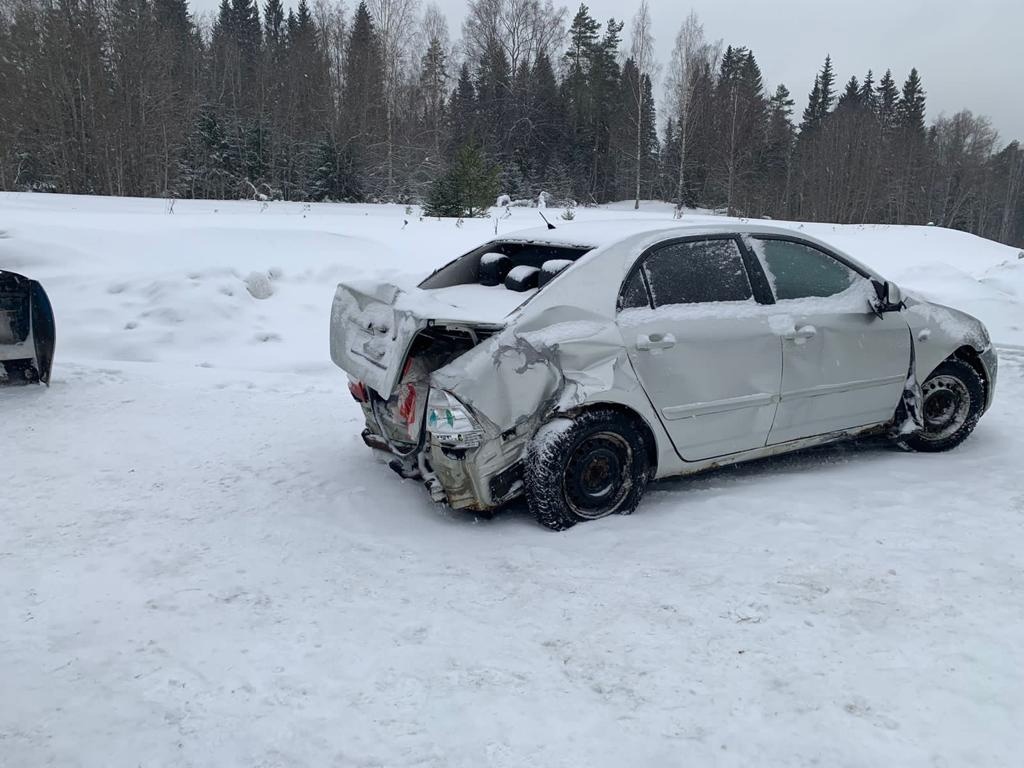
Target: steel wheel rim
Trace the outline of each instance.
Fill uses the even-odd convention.
[[[922,435],[925,439],[936,441],[945,439],[956,433],[966,422],[970,413],[971,397],[966,385],[958,378],[950,375],[939,375],[925,382],[922,388],[922,409],[924,420],[924,429]]]
[[[582,519],[597,519],[615,513],[628,494],[632,484],[630,471],[633,460],[633,449],[622,436],[613,432],[599,432],[589,436],[576,447],[570,457],[563,475],[563,495],[572,511]]]

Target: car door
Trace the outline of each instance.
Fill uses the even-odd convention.
[[[796,439],[877,424],[891,419],[902,394],[909,369],[911,342],[909,328],[902,311],[876,315],[870,302],[875,291],[868,276],[838,256],[797,238],[766,236],[744,238],[764,269],[775,297],[772,322],[782,338],[782,395],[767,444],[776,444]]]
[[[754,296],[769,300],[767,285],[751,284],[748,262],[758,268],[751,255],[743,251],[735,237],[677,239],[657,245],[641,257],[624,283],[619,302],[618,322],[632,365],[679,455],[689,462],[764,447],[775,413],[781,382],[781,339],[770,328],[768,309]]]

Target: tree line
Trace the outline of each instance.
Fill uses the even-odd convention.
[[[0,185],[1,189],[186,198],[425,202],[433,212],[462,216],[477,211],[482,198],[500,191],[512,200],[545,198],[557,206],[654,198],[746,216],[842,222],[932,223],[1024,245],[1024,151],[1017,140],[1003,145],[988,119],[964,111],[927,122],[925,88],[916,69],[898,84],[891,71],[852,76],[840,86],[830,57],[814,75],[806,108],[798,118],[787,86],[768,89],[752,49],[709,38],[693,12],[679,27],[668,64],[655,60],[652,14],[644,0],[630,20],[597,21],[584,4],[572,15],[549,0],[469,0],[459,39],[454,42],[439,7],[416,0],[364,0],[349,12],[339,0],[304,0],[286,9],[280,0],[223,0],[212,19],[196,19],[185,0],[0,0]]]

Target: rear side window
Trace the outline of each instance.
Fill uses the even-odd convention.
[[[717,302],[742,301],[752,299],[752,291],[738,245],[733,239],[711,239],[699,241],[686,241],[663,246],[648,256],[643,265],[655,306]]]
[[[503,285],[506,275],[516,267],[525,266],[540,269],[546,263],[555,261],[572,263],[588,252],[589,248],[526,242],[510,242],[494,241],[486,244],[446,265],[429,276],[418,285],[424,289],[447,288],[455,285],[478,284],[493,286]]]
[[[796,299],[815,297],[829,297],[843,292],[863,276],[819,249],[799,242],[787,240],[751,238],[750,243],[765,271],[777,300]]]
[[[630,277],[623,286],[619,299],[618,309],[620,310],[635,308],[650,308],[650,303],[646,287],[640,270],[638,269],[633,271]]]

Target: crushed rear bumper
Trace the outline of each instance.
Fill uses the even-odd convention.
[[[15,273],[0,270],[0,384],[36,383],[49,384],[55,345],[55,321],[51,305],[47,294],[38,282]]]

